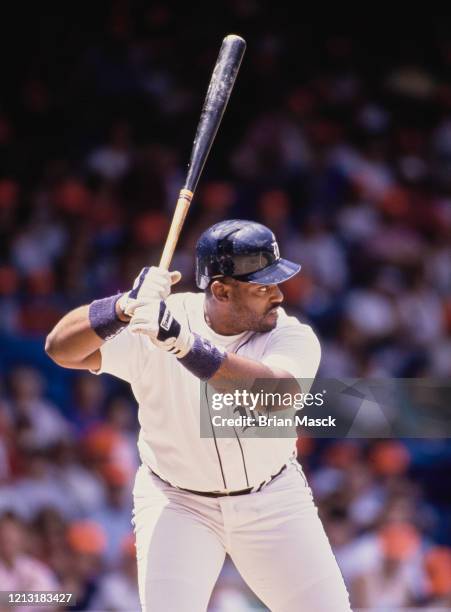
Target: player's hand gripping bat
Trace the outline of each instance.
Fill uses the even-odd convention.
[[[224,39],[212,74],[193,145],[185,183],[180,192],[170,228],[159,265],[164,269],[169,269],[178,239],[194,193],[208,155],[219,126],[234,85],[235,81],[246,46],[245,42],[241,37],[234,35],[228,35]]]

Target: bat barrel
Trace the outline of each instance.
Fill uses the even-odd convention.
[[[241,37],[232,34],[224,38],[206,96],[193,146],[186,180],[184,188],[194,193],[200,176],[226,107],[246,48],[246,43]]]
[[[229,35],[223,41],[206,96],[192,149],[186,180],[184,187],[180,192],[171,225],[160,262],[160,267],[168,270],[186,216],[199,179],[231,93],[246,46],[245,42],[241,37],[234,35]]]

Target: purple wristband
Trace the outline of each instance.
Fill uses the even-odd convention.
[[[116,303],[123,294],[116,294],[116,295],[93,301],[89,307],[89,316],[90,326],[97,335],[104,340],[109,340],[118,334],[129,323],[121,321],[117,318],[116,309]]]
[[[226,356],[226,352],[219,349],[208,340],[195,333],[194,334],[194,342],[190,351],[184,357],[179,358],[179,362],[183,365],[193,374],[201,380],[206,381],[212,377],[220,367]]]

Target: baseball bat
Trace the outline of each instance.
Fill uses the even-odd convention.
[[[197,185],[232,91],[246,46],[246,42],[241,37],[231,34],[224,38],[210,81],[193,144],[185,182],[183,187],[180,191],[176,207],[160,261],[160,267],[167,270],[170,265],[181,230]]]

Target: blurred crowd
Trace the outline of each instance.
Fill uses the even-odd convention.
[[[85,373],[74,381],[71,395],[63,409],[45,398],[43,385],[44,380],[37,370],[29,367],[20,367],[13,370],[8,379],[8,392],[0,402],[0,566],[0,585],[2,590],[57,590],[73,593],[77,603],[74,609],[106,610],[111,609],[138,610],[135,552],[131,521],[131,491],[138,462],[136,443],[136,411],[129,398],[116,395],[107,399],[102,380]]]
[[[209,76],[222,36],[232,30],[245,36],[249,46],[229,107],[184,228],[172,267],[183,272],[180,290],[195,290],[193,249],[201,230],[226,218],[248,218],[267,224],[277,235],[282,255],[302,263],[302,273],[283,285],[287,310],[313,325],[322,343],[321,374],[331,377],[451,377],[451,37],[444,24],[418,46],[413,24],[411,40],[399,41],[399,36],[371,37],[363,27],[355,36],[330,32],[270,13],[269,3],[252,0],[220,1],[214,16],[199,5],[188,12],[172,2],[100,2],[86,10],[72,6],[48,19],[41,14],[24,26],[21,49],[4,73],[0,114],[0,588],[24,584],[45,589],[57,584],[78,594],[79,609],[137,609],[136,574],[131,533],[131,487],[137,462],[135,408],[127,388],[86,374],[70,375],[49,365],[40,347],[53,324],[70,308],[130,287],[141,267],[158,262],[184,172]],[[328,532],[356,606],[451,605],[451,497],[444,484],[451,466],[451,445],[446,441],[323,442],[306,440],[300,450]],[[249,594],[237,588],[233,572],[225,572],[214,598],[216,610],[247,610]],[[14,28],[2,35],[2,45],[14,40]]]

